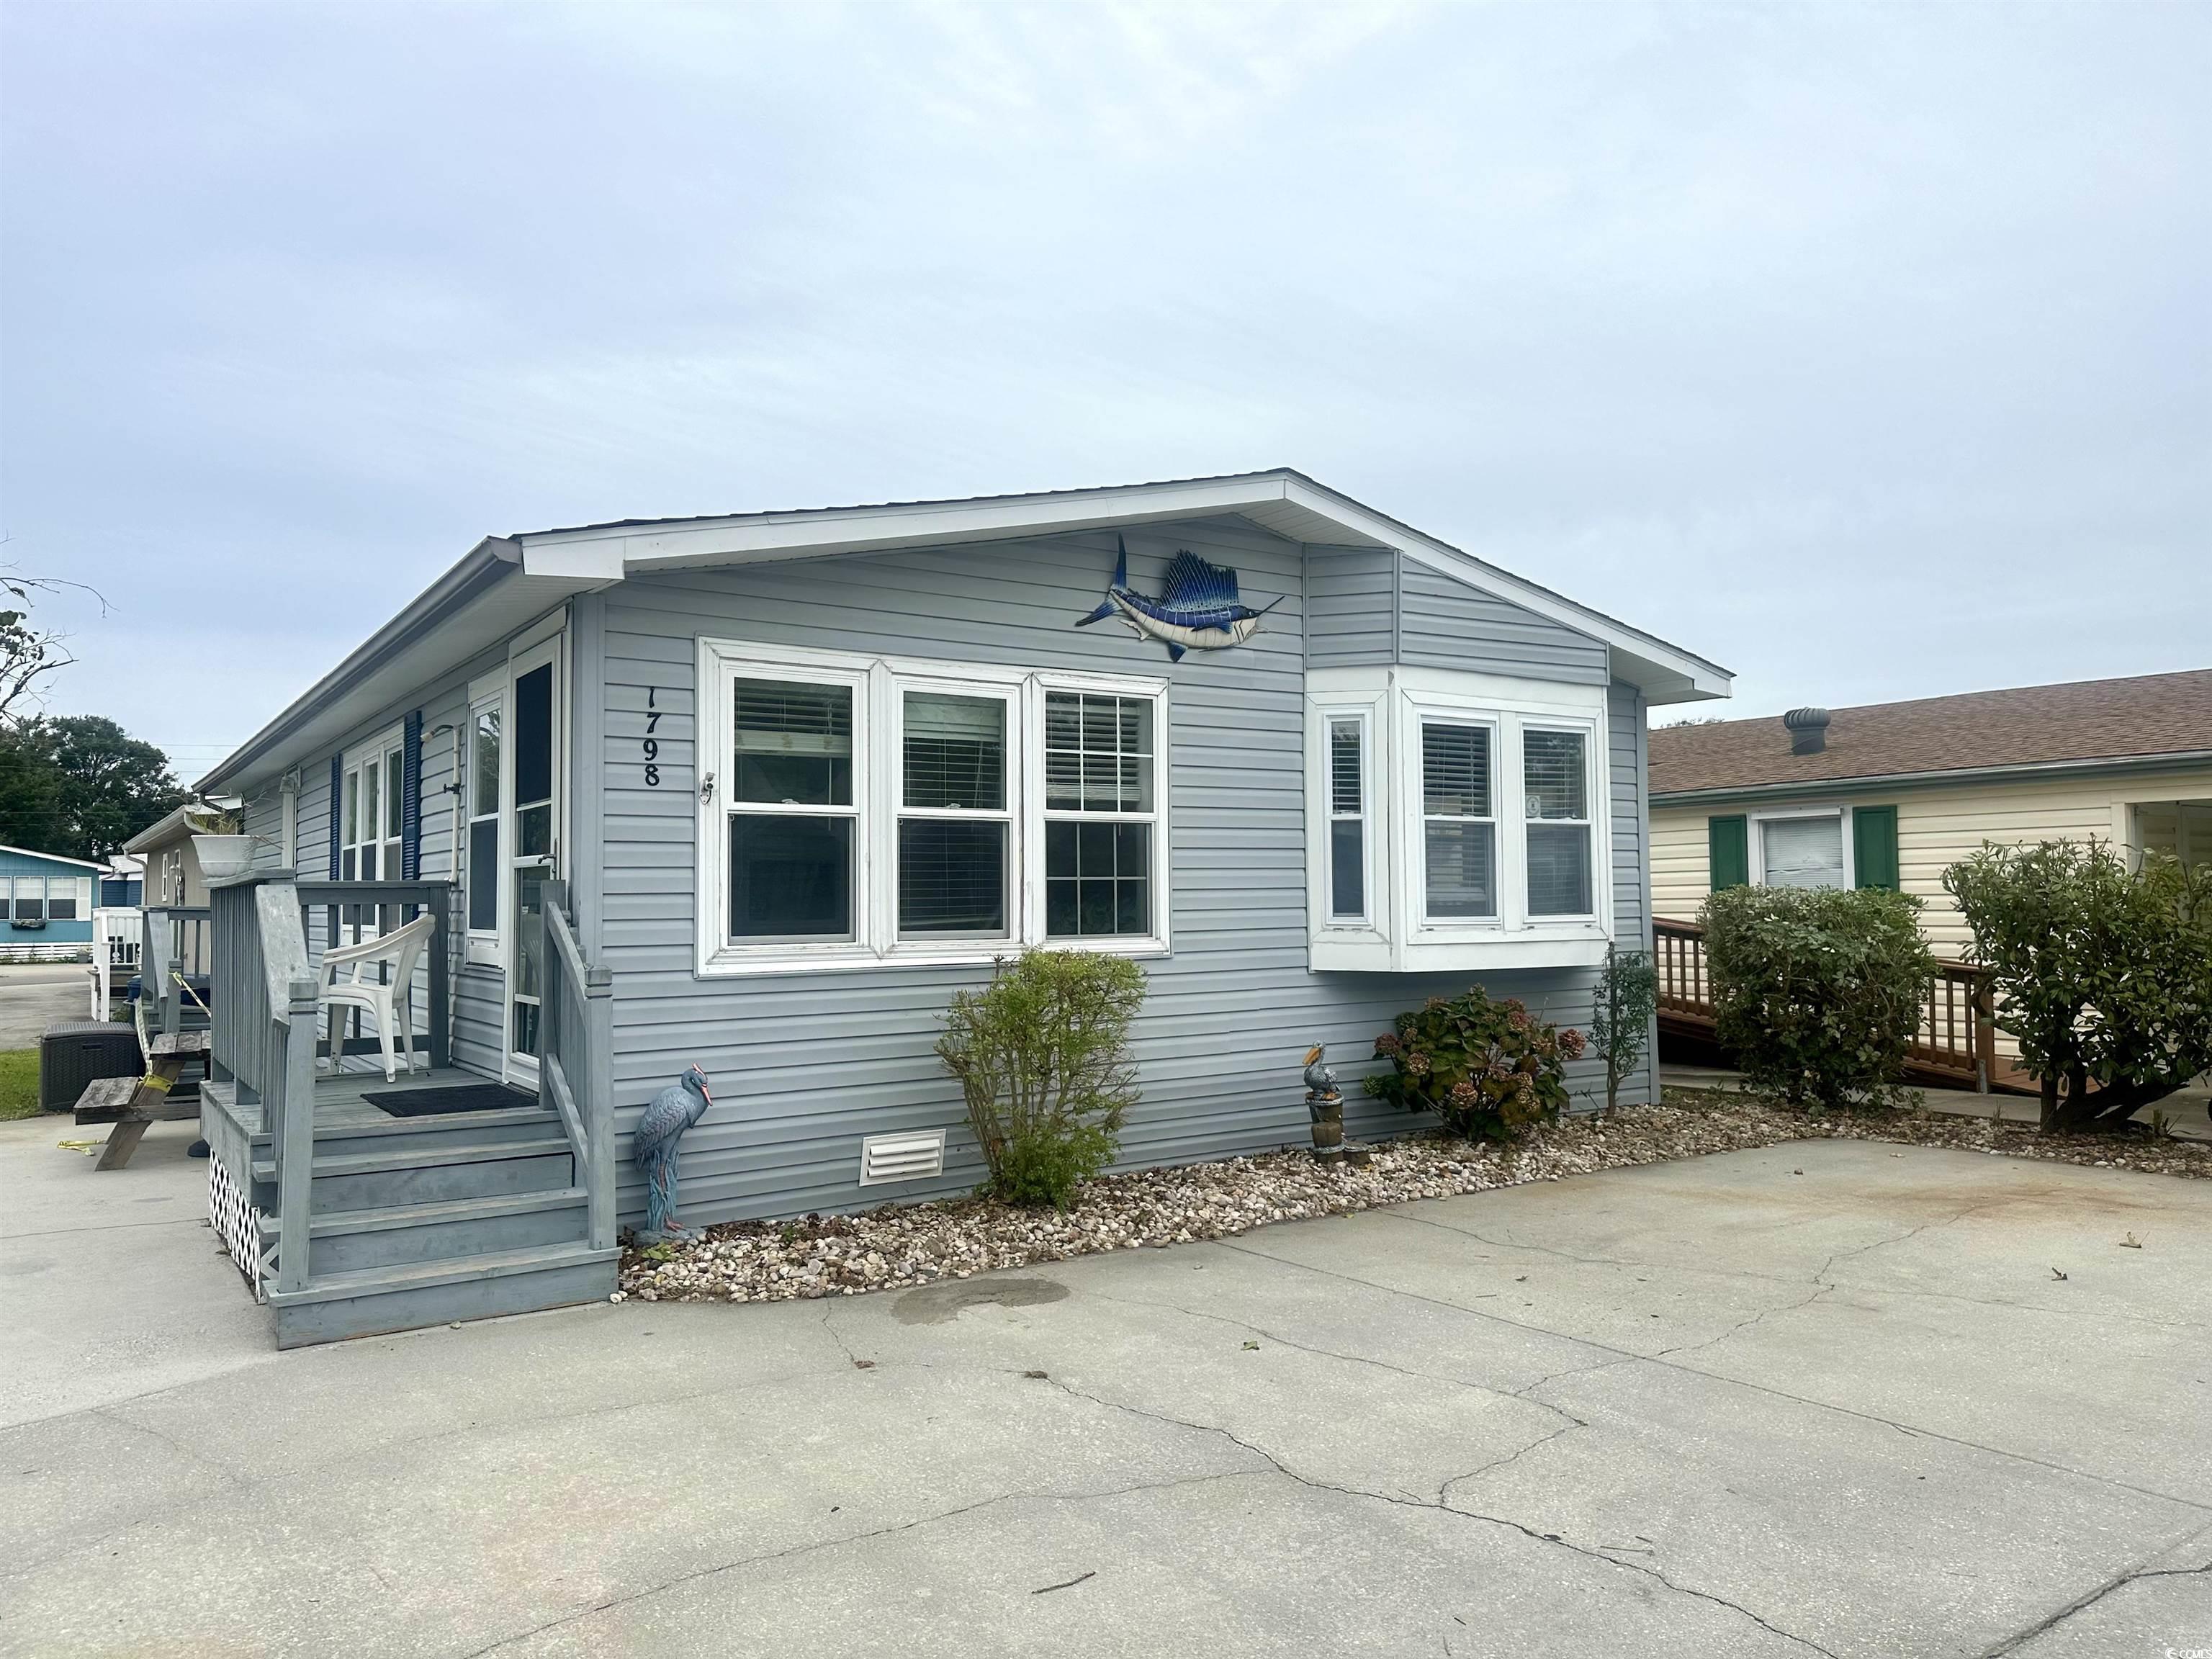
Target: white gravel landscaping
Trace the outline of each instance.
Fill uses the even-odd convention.
[[[1505,1149],[1426,1134],[1378,1145],[1369,1169],[1327,1169],[1301,1151],[1109,1176],[1089,1183],[1068,1213],[1021,1209],[979,1197],[878,1208],[861,1214],[717,1225],[683,1242],[625,1252],[617,1300],[749,1302],[817,1297],[908,1286],[1093,1253],[1218,1238],[1269,1224],[1692,1156],[1834,1135],[1948,1146],[2212,1178],[2212,1145],[2142,1139],[2045,1138],[2017,1125],[1906,1112],[1808,1117],[1736,1097],[1674,1093],[1667,1105],[1626,1108],[1609,1120],[1571,1117]]]

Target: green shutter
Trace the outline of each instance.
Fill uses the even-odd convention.
[[[1900,890],[1896,806],[1856,807],[1852,813],[1856,885],[1860,888],[1877,888]]]
[[[1711,889],[1715,890],[1748,884],[1747,820],[1744,815],[1709,817],[1709,868]]]

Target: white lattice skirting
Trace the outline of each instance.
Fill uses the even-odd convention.
[[[252,1205],[219,1157],[209,1158],[209,1212],[210,1224],[258,1298],[260,1292],[258,1257],[260,1212]]]

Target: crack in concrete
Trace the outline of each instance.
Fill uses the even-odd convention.
[[[1340,1486],[1297,1473],[1261,1446],[1218,1425],[1194,1422],[1091,1394],[1058,1378],[1047,1378],[1052,1385],[1077,1398],[1149,1420],[1219,1436],[1265,1461],[1275,1473],[1304,1488],[1475,1521],[1516,1532],[1531,1540],[1563,1549],[1592,1561],[1651,1579],[1678,1594],[1727,1608],[1777,1636],[1832,1659],[1839,1656],[1819,1644],[1777,1626],[1751,1609],[1717,1594],[1677,1582],[1653,1565],[1622,1560],[1599,1549],[1577,1544],[1559,1534],[1541,1532],[1509,1517],[1452,1507],[1440,1501]],[[1570,1425],[1546,1438],[1554,1438],[1578,1425]]]
[[[460,1659],[477,1659],[547,1632],[708,1578],[750,1567],[912,1531],[1007,1503],[1087,1503],[1134,1494],[1265,1475],[1270,1471],[1255,1468],[1078,1492],[1016,1492],[1002,1493],[908,1521],[741,1558],[688,1571],[548,1620],[468,1650]]]
[[[1453,1487],[1512,1464],[1523,1456],[1579,1429],[1589,1426],[1587,1421],[1577,1419],[1500,1458],[1496,1459],[1467,1473],[1449,1478],[1438,1489],[1437,1502],[1440,1506],[1449,1506],[1450,1492]]]
[[[1742,1389],[1820,1411],[1832,1413],[2032,1467],[2100,1484],[2200,1512],[2212,1512],[2212,1501],[2189,1498],[1916,1425],[1905,1424],[1862,1409],[1794,1394],[1772,1386],[1626,1349],[1585,1336],[1562,1338],[1616,1357],[1602,1364],[1579,1369],[1593,1370],[1641,1362]],[[1262,1260],[1383,1293],[1443,1308],[1468,1317],[1504,1325],[1516,1330],[1561,1338],[1561,1334],[1498,1314],[1256,1249],[1241,1243],[1214,1241],[1221,1248],[1237,1250]],[[1553,1379],[1540,1379],[1533,1389]]]
[[[2004,1659],[2027,1644],[2131,1583],[2149,1578],[2212,1575],[2212,1561],[2203,1565],[2189,1568],[2151,1568],[2140,1565],[2117,1575],[2040,1620],[1984,1650],[1978,1659]],[[2156,1549],[2143,1558],[2147,1563],[2212,1534],[2212,1528],[2200,1528]]]
[[[1191,1318],[1217,1323],[1247,1331],[1295,1351],[1382,1370],[1410,1379],[1461,1388],[1502,1400],[1526,1400],[1526,1390],[1506,1390],[1455,1376],[1407,1368],[1371,1357],[1332,1350],[1302,1343],[1255,1323],[1221,1315],[1188,1309],[1174,1303],[1121,1296],[1086,1288],[1086,1297],[1175,1312]],[[1569,1419],[1571,1425],[1581,1423],[1564,1409],[1542,1401],[1526,1401],[1538,1408]]]

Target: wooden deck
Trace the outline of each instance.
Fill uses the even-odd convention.
[[[2036,1094],[2039,1085],[2011,1057],[1996,1053],[1987,971],[1965,963],[1939,961],[1923,1008],[1921,1026],[1905,1056],[1905,1079],[1908,1083],[1987,1091]],[[1714,994],[1702,927],[1695,923],[1656,919],[1654,923],[1658,1030],[1662,1042],[1670,1037],[1699,1053],[1716,1052]]]
[[[374,1127],[401,1122],[429,1122],[449,1126],[493,1114],[474,1112],[404,1118],[388,1113],[366,1097],[371,1093],[406,1089],[447,1089],[498,1084],[499,1079],[449,1065],[416,1072],[411,1078],[403,1069],[391,1084],[385,1080],[380,1066],[361,1066],[349,1056],[347,1067],[335,1073],[319,1071],[314,1085],[313,1115],[317,1133],[365,1126]],[[516,1108],[550,1112],[535,1094],[514,1090]]]

